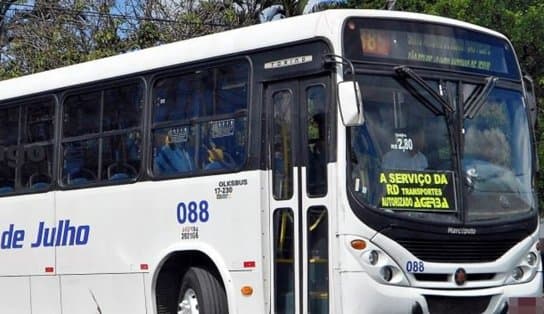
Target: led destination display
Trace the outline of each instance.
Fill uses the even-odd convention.
[[[466,71],[474,71],[487,74],[512,78],[518,77],[519,75],[513,54],[508,43],[504,40],[481,33],[465,29],[439,25],[416,23],[404,21],[370,20],[355,20],[347,23],[344,37],[346,54],[350,59],[386,62],[392,62],[400,64],[431,66]]]

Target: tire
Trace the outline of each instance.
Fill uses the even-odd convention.
[[[190,267],[183,277],[178,298],[177,314],[228,314],[228,305],[225,290],[221,283],[216,276],[206,269],[198,267]]]

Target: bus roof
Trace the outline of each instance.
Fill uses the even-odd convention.
[[[340,43],[342,21],[349,17],[370,17],[417,20],[458,26],[486,33],[506,39],[503,35],[491,30],[471,24],[451,19],[436,16],[396,11],[368,10],[330,10],[321,12],[289,18],[213,34],[136,51],[29,75],[0,82],[0,100],[11,99],[26,95],[32,95],[51,90],[56,90],[72,86],[148,71],[154,69],[227,55],[318,37],[328,37],[335,45]]]

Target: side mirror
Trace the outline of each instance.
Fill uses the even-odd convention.
[[[534,130],[537,118],[537,107],[535,94],[534,87],[534,83],[531,77],[527,75],[526,74],[523,78],[526,98],[528,109],[529,116],[531,125]]]
[[[344,81],[338,83],[338,101],[341,115],[344,126],[358,126],[364,123],[363,107],[362,103],[360,90],[358,82],[352,81]]]

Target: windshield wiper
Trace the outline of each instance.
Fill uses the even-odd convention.
[[[425,90],[428,94],[433,99],[441,105],[441,108],[436,106],[434,102],[428,99],[425,94],[421,93],[416,89],[414,90],[421,99],[425,105],[430,110],[436,115],[441,114],[450,113],[454,111],[451,105],[430,86],[424,79],[420,77],[417,73],[407,66],[403,65],[394,68],[396,72],[400,77],[404,78],[408,77],[412,79],[414,83]]]
[[[495,86],[498,79],[499,78],[492,76],[486,78],[486,84],[481,89],[478,93],[474,93],[466,102],[464,106],[464,118],[470,118],[470,119],[474,118],[483,106],[487,98]]]

